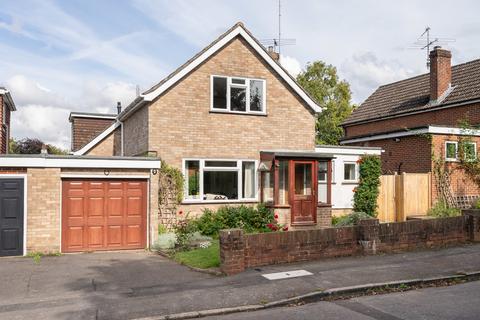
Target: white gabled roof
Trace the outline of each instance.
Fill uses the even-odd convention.
[[[105,138],[113,132],[121,125],[120,122],[116,121],[110,126],[102,132],[82,148],[72,153],[74,155],[84,155],[90,150],[94,147]]]
[[[201,52],[195,57],[151,89],[141,94],[139,98],[135,99],[117,118],[121,121],[144,104],[144,102],[151,102],[176,83],[195,68],[205,61],[223,47],[231,40],[238,36],[243,37],[249,44],[281,77],[306,103],[315,113],[321,112],[322,108],[318,105],[315,102],[288,73],[284,68],[279,65],[268,53],[265,49],[251,34],[241,23],[237,24]]]

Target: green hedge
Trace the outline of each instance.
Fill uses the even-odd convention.
[[[363,212],[372,217],[376,217],[377,213],[377,199],[379,192],[381,169],[381,162],[380,157],[372,155],[365,155],[358,161],[360,166],[359,168],[360,174],[359,184],[354,193],[354,211],[359,212]]]

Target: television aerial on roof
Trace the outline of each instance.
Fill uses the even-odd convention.
[[[268,48],[271,48],[280,55],[282,46],[293,45],[297,44],[296,43],[296,39],[290,38],[282,39],[281,30],[281,0],[278,0],[278,37],[276,38],[264,39],[259,40],[262,45]]]
[[[428,70],[430,66],[430,60],[429,56],[430,52],[430,47],[434,45],[437,46],[445,45],[452,42],[457,40],[453,38],[443,38],[434,36],[430,34],[431,29],[428,25],[424,31],[417,39],[408,49],[415,49],[426,50],[426,61],[427,59],[426,65]]]

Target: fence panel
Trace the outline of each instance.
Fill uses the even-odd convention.
[[[431,173],[404,173],[400,175],[381,175],[381,180],[380,191],[378,199],[378,217],[381,222],[386,222],[405,221],[408,216],[419,215],[426,215],[431,206]]]

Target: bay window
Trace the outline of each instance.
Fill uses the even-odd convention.
[[[250,200],[255,201],[257,197],[257,181],[256,162],[252,160],[215,160],[189,159],[184,161],[185,191],[185,201],[229,201]]]
[[[266,80],[237,77],[213,76],[211,78],[211,89],[212,95],[211,100],[211,111],[217,111],[239,113],[266,114]]]

